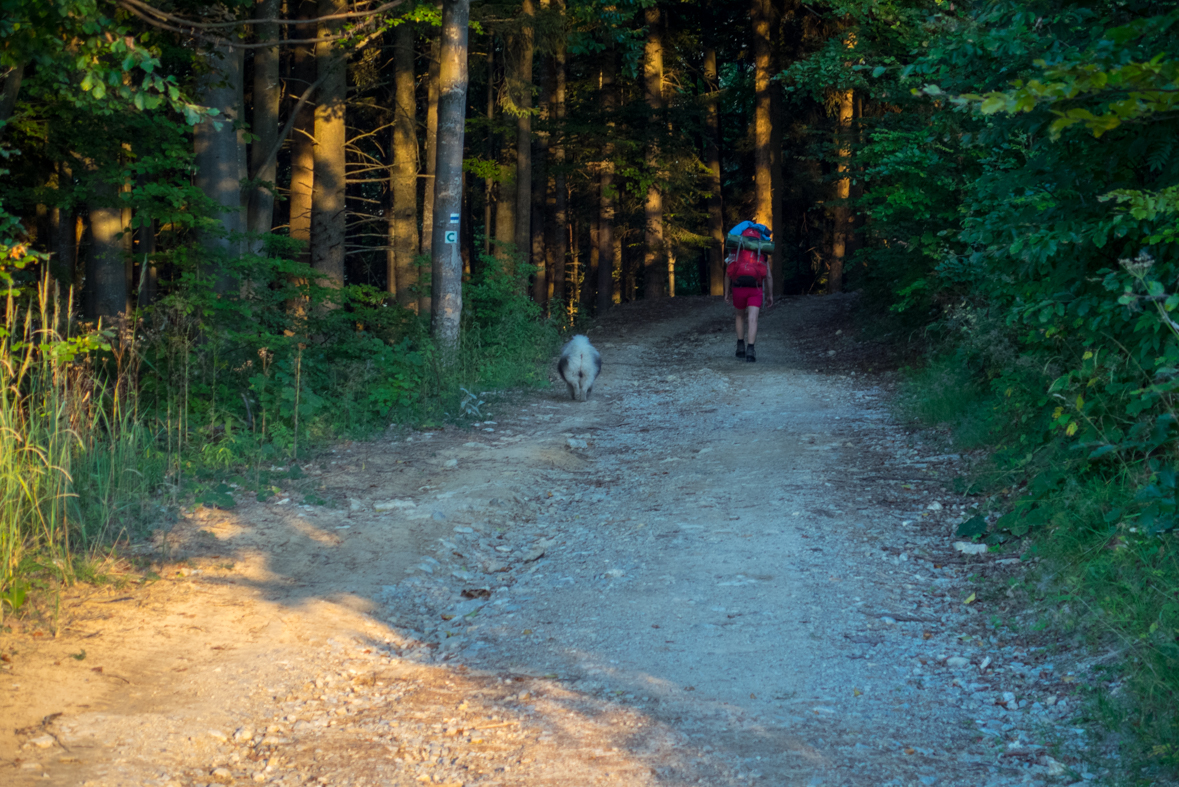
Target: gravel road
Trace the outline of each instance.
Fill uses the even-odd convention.
[[[952,545],[967,502],[946,491],[964,460],[903,430],[890,416],[886,376],[871,370],[879,347],[854,333],[846,298],[791,298],[763,315],[756,365],[734,359],[730,308],[713,298],[620,306],[589,334],[603,356],[604,372],[589,403],[570,402],[562,384],[491,406],[472,427],[390,434],[372,442],[343,445],[303,470],[325,507],[291,492],[227,511],[199,509],[152,545],[163,579],[142,587],[109,587],[71,598],[58,638],[40,636],[30,623],[7,645],[16,655],[0,671],[0,712],[17,721],[0,735],[0,780],[7,784],[165,785],[244,784],[539,786],[546,785],[1064,785],[1098,778],[1067,753],[1084,747],[1084,733],[1069,726],[1079,677],[1057,655],[991,626],[994,587],[971,578],[1013,568],[1014,556],[962,555]]]

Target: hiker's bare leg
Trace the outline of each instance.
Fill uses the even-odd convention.
[[[736,332],[738,341],[744,340],[746,331],[745,330],[745,314],[741,311],[736,311]]]
[[[747,319],[748,327],[746,333],[747,337],[746,341],[749,346],[755,344],[758,327],[758,321],[759,307],[753,306],[747,307],[748,318]]]

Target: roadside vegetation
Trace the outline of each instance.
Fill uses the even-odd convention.
[[[971,6],[969,14],[932,15],[910,7],[885,23],[875,14],[859,15],[855,38],[864,88],[890,95],[894,108],[863,119],[853,151],[865,185],[858,206],[868,215],[866,245],[855,259],[865,291],[901,335],[917,337],[930,356],[906,379],[905,409],[917,422],[950,427],[959,446],[991,457],[958,489],[976,496],[980,506],[958,533],[998,549],[1041,559],[1030,603],[1042,605],[1042,626],[1063,644],[1087,643],[1104,680],[1092,689],[1084,720],[1114,731],[1147,782],[1179,767],[1179,515],[1176,494],[1179,370],[1179,272],[1175,225],[1179,210],[1179,121],[1174,110],[1179,68],[1179,14],[1163,4],[1000,3]],[[848,53],[835,46],[792,70],[799,86],[842,64]]]

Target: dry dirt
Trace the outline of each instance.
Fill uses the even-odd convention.
[[[1067,725],[1077,678],[1047,653],[988,626],[990,601],[969,578],[1001,567],[1011,556],[964,557],[951,546],[964,502],[946,491],[962,460],[900,429],[888,412],[887,377],[873,370],[881,348],[851,330],[848,298],[795,298],[764,314],[756,365],[735,360],[729,307],[712,298],[619,307],[590,332],[605,365],[592,399],[584,404],[568,401],[563,383],[539,393],[514,394],[477,426],[387,435],[371,442],[342,445],[304,468],[305,484],[331,505],[306,505],[288,488],[265,504],[244,499],[232,510],[198,509],[152,547],[160,580],[89,588],[66,598],[53,629],[25,621],[0,643],[0,782],[7,785],[193,785],[233,783],[355,785],[994,785],[1071,783],[1084,768],[1066,754],[1084,740]]]

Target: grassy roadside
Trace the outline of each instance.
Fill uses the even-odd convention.
[[[382,303],[367,311],[357,298],[342,321],[338,310],[324,310],[321,324],[306,332],[312,338],[297,344],[278,331],[262,336],[256,325],[237,334],[210,332],[194,337],[190,325],[173,320],[170,333],[156,329],[179,312],[173,303],[131,325],[84,325],[70,318],[69,294],[53,293],[47,283],[10,289],[0,339],[0,633],[6,616],[55,605],[45,601],[73,583],[101,578],[137,542],[174,522],[181,505],[233,506],[235,495],[254,494],[263,500],[277,479],[297,479],[299,460],[340,438],[364,439],[392,426],[432,425],[477,420],[503,391],[547,383],[546,366],[558,342],[558,331],[523,294],[523,288],[490,264],[467,288],[463,338],[457,363],[448,369],[438,365],[424,320],[404,313],[391,322]],[[395,326],[380,332],[365,329],[368,314],[372,323]],[[265,363],[242,363],[249,355]]]
[[[958,490],[976,497],[980,519],[959,535],[988,543],[994,548],[1041,559],[1020,586],[1039,633],[1067,647],[1086,647],[1097,678],[1077,721],[1119,748],[1136,783],[1147,784],[1179,775],[1179,538],[1174,531],[1150,532],[1129,514],[1143,487],[1142,469],[1132,464],[1082,464],[1063,430],[1055,434],[1045,427],[1052,414],[1042,398],[1053,381],[1049,375],[1011,369],[996,373],[992,364],[978,364],[978,356],[960,347],[934,356],[921,368],[905,370],[900,395],[902,415],[913,424],[949,430],[957,449],[982,451],[989,457],[976,468],[973,477],[957,481]]]

